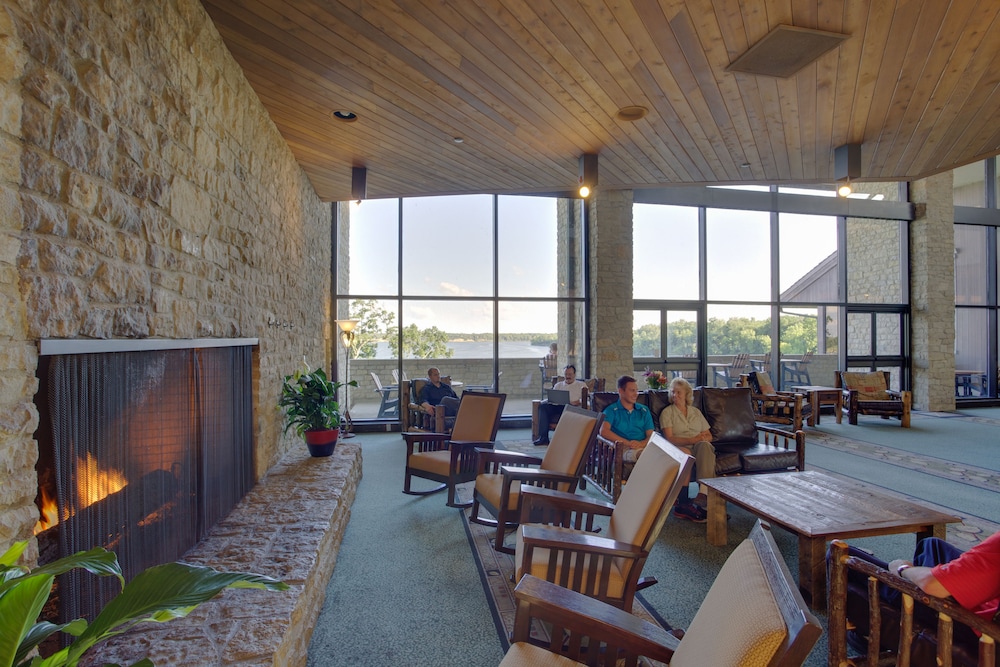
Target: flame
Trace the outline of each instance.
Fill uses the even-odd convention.
[[[88,452],[85,459],[78,459],[78,481],[76,491],[77,501],[75,506],[79,509],[83,509],[124,488],[128,483],[123,474],[116,470],[102,471],[98,469],[97,460]],[[47,489],[43,488],[40,490],[41,500],[41,517],[34,527],[35,536],[59,523],[58,506],[56,500],[50,496]]]
[[[88,452],[85,460],[79,459],[77,497],[78,508],[83,509],[101,500],[111,494],[119,491],[127,485],[127,481],[121,473],[115,470],[103,471],[99,470],[96,459]]]

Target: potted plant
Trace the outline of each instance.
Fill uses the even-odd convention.
[[[151,567],[126,583],[115,553],[99,547],[64,558],[31,570],[16,563],[28,544],[27,540],[16,543],[0,557],[0,665],[22,667],[75,667],[85,652],[98,642],[118,634],[140,622],[163,622],[182,617],[226,588],[254,588],[276,591],[289,589],[288,584],[259,574],[227,572],[177,562]],[[37,619],[51,592],[55,577],[74,568],[82,568],[97,575],[117,577],[123,588],[90,623],[81,618],[59,625]],[[67,646],[47,657],[31,656],[31,652],[58,630],[73,637]],[[149,667],[154,664],[146,657],[132,667]]]
[[[297,434],[304,439],[312,455],[318,457],[331,456],[339,436],[342,416],[336,398],[338,390],[345,385],[357,386],[356,380],[346,383],[330,381],[321,366],[310,372],[307,365],[304,370],[297,370],[294,374],[284,377],[281,395],[278,406],[285,410],[285,432],[294,427]]]

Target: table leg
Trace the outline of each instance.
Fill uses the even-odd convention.
[[[811,408],[811,414],[807,424],[810,426],[815,426],[820,424],[820,410],[821,406],[820,397],[820,393],[816,391],[813,391],[809,393]]]
[[[836,408],[835,406],[836,414],[836,423],[841,424],[842,417],[843,399],[843,392],[838,390],[836,394]]]
[[[710,545],[717,546],[726,546],[728,542],[726,514],[726,500],[714,489],[709,486],[707,496],[707,511],[708,515],[706,528],[707,532],[707,540]]]
[[[947,524],[934,524],[930,530],[917,531],[916,536],[916,540],[918,543],[923,539],[930,537],[935,537],[946,541]]]
[[[825,558],[826,544],[825,539],[799,536],[799,587],[808,602],[813,609],[822,610],[826,609],[826,567]]]

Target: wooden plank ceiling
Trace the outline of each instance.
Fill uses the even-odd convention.
[[[761,183],[819,183],[833,181],[834,148],[845,143],[862,143],[862,180],[904,180],[926,176],[1000,153],[1000,2],[993,0],[344,0],[202,0],[210,16],[322,199],[332,202],[351,198],[351,166],[367,166],[369,198],[480,192],[555,192],[575,188],[580,154],[599,153],[600,188],[634,188],[684,184]],[[780,24],[846,34],[850,37],[787,79],[725,71],[728,65]],[[619,108],[635,105],[649,109],[645,118],[632,122],[616,119]],[[333,111],[355,112],[355,122],[335,121]]]

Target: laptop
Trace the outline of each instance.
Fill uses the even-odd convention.
[[[566,405],[570,404],[570,393],[568,390],[552,389],[547,389],[547,399],[550,404],[559,405]]]

